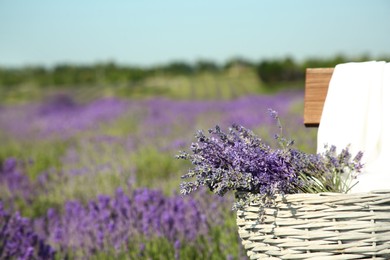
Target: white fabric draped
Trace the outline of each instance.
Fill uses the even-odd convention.
[[[390,163],[390,64],[382,61],[371,61],[367,62],[347,63],[337,65],[334,71],[329,85],[328,92],[324,105],[320,125],[318,131],[317,148],[317,152],[323,152],[325,144],[331,145],[335,145],[339,151],[349,145],[354,156],[358,151],[364,152],[363,161],[365,165],[363,172],[357,176],[358,184],[353,188],[351,192],[367,192],[373,190],[390,188],[390,166],[386,163]]]

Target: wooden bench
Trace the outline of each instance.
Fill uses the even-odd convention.
[[[318,127],[321,119],[321,116],[325,100],[327,93],[330,80],[334,70],[334,68],[307,68],[306,71],[305,85],[304,108],[304,123],[306,127]]]

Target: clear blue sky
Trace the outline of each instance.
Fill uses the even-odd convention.
[[[338,54],[349,56],[357,56],[365,54],[375,57],[385,55],[390,57],[390,0],[384,0],[201,0],[188,1],[178,0],[5,0],[0,0],[0,66],[41,65],[50,66],[60,63],[75,63],[88,64],[98,62],[112,61],[123,64],[147,66],[175,61],[193,62],[200,59],[205,59],[223,63],[234,57],[240,57],[254,61],[258,61],[267,58],[280,58],[288,55],[298,60],[310,57],[327,57]]]

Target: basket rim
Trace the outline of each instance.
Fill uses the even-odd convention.
[[[281,194],[279,193],[274,195],[277,197],[291,197],[312,196],[316,197],[321,196],[337,196],[356,197],[369,195],[373,195],[386,194],[390,193],[390,189],[381,189],[377,190],[374,190],[367,192],[350,193],[332,192],[309,193],[297,193]],[[255,196],[260,196],[258,197],[265,196],[261,194],[248,191],[236,191],[235,194],[239,196],[241,195],[248,194],[252,194]]]
[[[276,194],[272,200],[275,204],[288,203],[312,204],[331,203],[335,205],[342,205],[358,203],[361,204],[370,204],[374,203],[377,204],[390,203],[390,189],[380,190],[374,190],[369,192],[353,193],[336,193],[332,192],[314,193],[306,193],[284,194]],[[250,195],[252,199],[248,206],[258,205],[262,204],[262,198],[267,197],[263,195],[250,192],[240,191],[236,193],[236,200],[246,199],[248,194]]]

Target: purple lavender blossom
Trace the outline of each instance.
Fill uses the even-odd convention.
[[[153,238],[154,236],[167,238],[173,245],[183,241],[189,243],[202,235],[206,235],[208,231],[207,223],[195,201],[190,198],[184,199],[178,196],[166,197],[159,191],[144,189],[133,190],[130,197],[119,188],[114,197],[103,195],[98,196],[97,200],[92,200],[86,206],[77,201],[68,201],[65,205],[62,215],[51,209],[43,220],[36,222],[36,227],[57,250],[70,249],[83,252],[86,256],[98,251],[107,251],[113,248],[119,251],[127,247],[137,237]]]
[[[271,123],[271,119],[258,111],[264,111],[269,107],[273,107],[282,113],[286,113],[290,107],[291,104],[302,98],[302,93],[298,92],[286,92],[271,96],[263,95],[242,97],[234,100],[224,101],[176,101],[160,98],[156,98],[149,100],[146,104],[148,108],[148,113],[145,122],[148,125],[164,127],[165,131],[169,131],[169,127],[178,122],[189,124],[193,124],[198,117],[214,115],[213,121],[221,117],[221,125],[226,126],[235,123],[243,125],[250,128],[262,124]]]
[[[201,186],[208,186],[210,190],[219,195],[223,195],[230,190],[247,191],[263,194],[272,194],[276,192],[286,193],[291,191],[294,187],[300,183],[297,175],[293,168],[284,160],[282,152],[277,150],[273,150],[250,131],[243,127],[238,125],[233,125],[230,129],[228,134],[224,134],[218,126],[214,129],[209,131],[212,137],[208,137],[199,131],[197,135],[198,143],[195,143],[191,146],[192,154],[184,152],[177,157],[180,158],[190,160],[194,166],[184,178],[196,178],[194,182],[183,182],[181,186],[181,190],[183,194],[189,193]]]
[[[272,148],[248,129],[235,124],[230,128],[228,133],[223,133],[218,125],[209,131],[210,136],[206,136],[201,130],[196,134],[197,142],[192,144],[190,148],[192,153],[182,152],[176,158],[190,160],[193,166],[186,175],[182,176],[183,179],[192,179],[181,183],[181,190],[182,194],[188,194],[202,186],[206,186],[213,192],[221,196],[229,191],[248,192],[263,195],[285,194],[301,192],[323,192],[327,191],[338,192],[347,192],[349,187],[342,182],[341,174],[360,171],[362,167],[360,162],[361,156],[360,152],[353,160],[347,146],[340,154],[336,154],[336,150],[332,147],[323,154],[308,154],[292,148],[293,142],[289,141],[282,135],[276,137],[280,144],[281,148]],[[277,112],[270,110],[271,117],[277,121],[280,131],[283,132]]]
[[[18,212],[11,214],[4,209],[1,200],[0,203],[0,259],[11,259],[15,258],[22,259],[54,259],[55,252],[51,246],[49,245],[33,231],[32,226],[29,219],[21,217]]]
[[[258,111],[265,111],[269,107],[275,108],[282,114],[286,114],[293,103],[303,100],[303,92],[295,92],[284,92],[269,96],[265,95],[249,96],[227,101],[215,100],[202,101],[198,100],[172,100],[161,98],[154,98],[147,100],[135,100],[127,101],[115,98],[106,98],[85,104],[79,104],[69,97],[63,94],[53,98],[40,104],[30,104],[4,107],[0,116],[0,129],[9,134],[18,138],[46,138],[50,136],[66,138],[72,136],[80,131],[96,128],[102,123],[110,122],[125,114],[138,122],[139,129],[143,129],[142,134],[147,139],[154,137],[165,138],[173,134],[173,129],[183,131],[193,131],[193,127],[202,122],[207,125],[218,120],[223,127],[236,123],[251,128],[268,124],[272,121],[265,114]]]
[[[21,198],[25,200],[29,200],[34,192],[34,188],[31,182],[24,172],[22,172],[20,167],[21,163],[16,160],[16,158],[11,157],[6,159],[1,166],[0,171],[0,186],[8,192],[10,198],[17,198],[15,197]]]
[[[16,107],[6,107],[0,117],[0,128],[19,137],[36,136],[36,132],[40,137],[46,137],[55,134],[63,137],[67,137],[71,136],[79,131],[93,128],[102,123],[109,122],[117,118],[126,111],[134,106],[123,100],[112,98],[105,98],[86,104],[77,104],[69,97],[64,94],[40,104],[29,104]]]
[[[124,112],[127,108],[127,102],[116,99],[106,99],[108,98],[98,100],[84,106],[80,106],[56,107],[56,110],[51,113],[47,113],[43,114],[39,123],[39,127],[44,135],[55,133],[66,135],[72,134],[77,131],[91,128],[96,126],[102,122],[108,122],[116,118]]]

